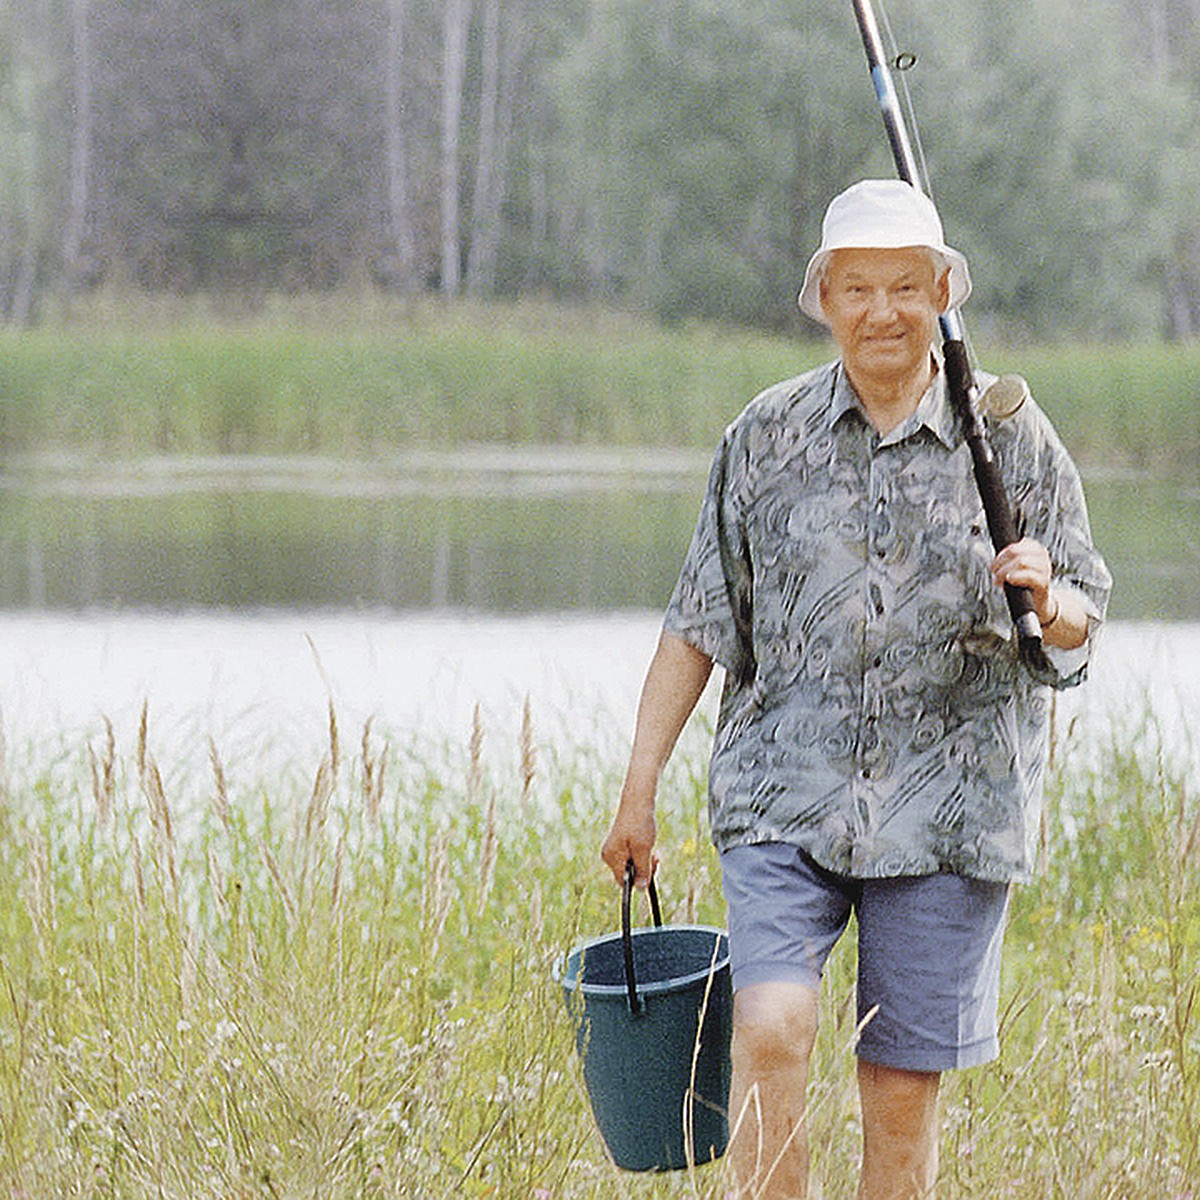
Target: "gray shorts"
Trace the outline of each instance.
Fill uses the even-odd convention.
[[[1010,886],[948,874],[880,879],[854,879],[827,872],[796,847],[778,842],[735,847],[720,854],[728,912],[733,989],[765,982],[797,982],[817,989],[827,957],[855,912],[858,925],[858,1021],[878,1008],[863,1030],[856,1052],[863,1060],[901,1069],[930,1072],[979,1065],[999,1053],[997,1020],[1001,953]]]

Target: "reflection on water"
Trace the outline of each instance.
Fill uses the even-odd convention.
[[[317,460],[155,460],[107,470],[61,462],[0,479],[0,609],[269,609],[378,608],[393,611],[461,609],[499,613],[660,608],[668,596],[691,531],[705,479],[705,461],[692,453],[571,451],[535,452],[480,449],[453,455],[416,454],[385,464],[349,465]],[[1122,477],[1088,479],[1087,488],[1095,535],[1117,578],[1111,615],[1120,619],[1196,620],[1200,612],[1200,487],[1188,481]]]
[[[704,465],[691,455],[636,456],[575,453],[556,464],[493,450],[489,454],[411,457],[392,469],[251,461],[236,471],[228,459],[194,464],[188,473],[151,463],[138,470],[80,478],[69,471],[25,475],[0,492],[0,608],[293,608],[468,609],[493,613],[659,607],[669,594],[704,485]]]

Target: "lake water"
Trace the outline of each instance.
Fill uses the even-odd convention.
[[[152,747],[164,769],[194,778],[206,774],[210,737],[234,780],[247,784],[290,767],[311,777],[324,747],[331,699],[351,754],[368,718],[382,737],[439,753],[466,747],[478,705],[492,761],[513,764],[525,700],[529,701],[538,741],[564,749],[584,745],[619,763],[632,728],[638,691],[657,636],[658,613],[633,612],[523,616],[376,613],[0,614],[0,693],[10,754],[42,761],[62,747],[69,753],[102,736],[105,717],[112,721],[123,751],[132,753],[142,704],[149,705]],[[1191,730],[1200,724],[1200,623],[1153,624],[1117,621],[1107,626],[1088,685],[1061,698],[1058,722],[1076,744],[1095,746],[1152,711],[1171,755],[1191,762]],[[717,697],[712,684],[703,704],[711,715]]]
[[[705,482],[702,456],[577,451],[554,459],[483,449],[450,456],[426,455],[355,469],[317,460],[159,460],[120,469],[62,461],[0,479],[0,704],[11,756],[95,739],[109,717],[126,747],[133,745],[141,705],[148,702],[157,756],[182,770],[204,769],[211,736],[231,771],[267,772],[306,754],[318,759],[331,699],[350,742],[368,718],[391,737],[465,746],[476,704],[482,711],[491,752],[510,757],[526,696],[542,741],[590,743],[620,755],[632,726],[636,696]],[[1094,743],[1113,725],[1154,711],[1171,744],[1190,756],[1189,731],[1200,717],[1200,491],[1179,481],[1117,478],[1087,481],[1095,531],[1118,580],[1111,617],[1088,687],[1062,700],[1060,720]]]
[[[693,452],[564,450],[536,451],[481,447],[450,454],[415,452],[366,465],[302,458],[154,459],[115,465],[70,459],[47,460],[0,472],[0,609],[269,609],[380,608],[392,611],[463,609],[495,613],[656,609],[666,602],[692,528],[706,478],[707,456]],[[1118,582],[1110,615],[1119,620],[1200,621],[1200,480],[1113,474],[1086,478],[1094,532]]]

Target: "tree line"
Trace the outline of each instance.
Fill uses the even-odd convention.
[[[792,298],[829,196],[859,176],[893,173],[848,0],[341,0],[10,0],[0,17],[0,319],[34,321],[50,299],[102,287],[179,291],[304,290],[354,286],[456,297],[546,296],[644,307],[667,319],[707,317],[774,326],[798,322]],[[971,320],[1033,336],[1195,336],[1200,324],[1200,0],[963,0],[893,0],[887,11],[903,60],[925,153],[950,240],[969,254],[977,284]]]

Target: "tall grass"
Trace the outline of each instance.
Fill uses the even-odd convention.
[[[306,452],[353,457],[381,456],[405,447],[459,445],[472,442],[681,446],[709,450],[730,418],[760,389],[830,357],[827,344],[707,325],[667,328],[627,314],[541,305],[452,306],[343,296],[265,300],[247,311],[101,297],[75,313],[59,314],[38,329],[0,332],[0,450],[113,455]],[[980,365],[1025,374],[1082,464],[1191,471],[1200,454],[1199,345],[980,347]]]
[[[404,308],[325,320],[301,306],[289,318],[269,315],[228,325],[209,318],[181,323],[87,324],[4,333],[0,338],[0,443],[15,451],[73,450],[99,454],[312,452],[359,457],[385,454],[399,447],[458,445],[471,442],[690,445],[710,446],[736,410],[771,378],[797,372],[816,359],[816,352],[760,335],[721,330],[671,330],[613,314],[569,310]]]
[[[90,745],[5,768],[0,855],[0,1194],[15,1197],[350,1197],[649,1198],[722,1196],[724,1165],[659,1178],[622,1175],[608,1163],[586,1107],[564,1002],[550,974],[555,958],[581,937],[613,927],[616,897],[595,857],[621,766],[584,745],[570,750],[541,744],[527,712],[518,743],[502,756],[482,752],[488,733],[477,723],[461,752],[413,750],[381,729],[341,730],[333,710],[300,775],[265,787],[240,783],[212,745],[210,778],[178,781],[155,760],[153,728],[96,731]],[[1200,1189],[1200,904],[1200,810],[1173,768],[1131,737],[1089,766],[1061,763],[1054,771],[1043,878],[1018,892],[1007,947],[1002,1059],[946,1080],[941,1197],[1111,1197],[1180,1200]],[[858,1138],[851,1049],[853,952],[840,946],[829,968],[811,1100],[815,1196],[853,1197]],[[671,767],[660,830],[667,919],[723,923],[714,862],[700,823],[703,754],[687,749]]]

